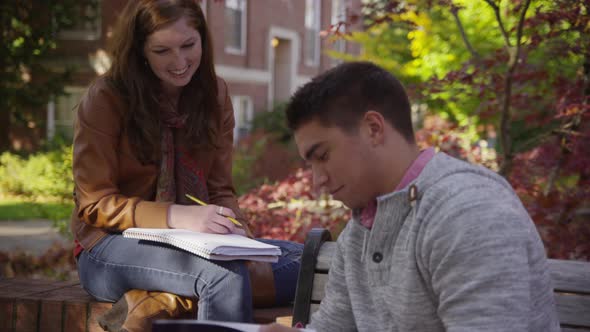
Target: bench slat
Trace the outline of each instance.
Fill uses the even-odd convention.
[[[324,298],[325,294],[325,285],[327,284],[328,280],[328,274],[322,273],[316,273],[314,276],[314,280],[313,284],[311,300],[319,302]]]
[[[556,291],[573,292],[580,292],[590,294],[590,263],[586,262],[558,260],[550,259],[548,261],[551,278],[552,278],[554,287]]]
[[[570,325],[581,326],[590,328],[590,296],[582,296],[571,294],[556,293],[555,297],[559,319],[560,323]]]
[[[553,281],[555,289],[560,291],[581,292],[590,294],[590,265],[588,262],[548,259],[548,261],[551,277]],[[336,249],[336,243],[332,241],[333,242],[325,242],[320,249],[317,261],[316,270],[323,271],[329,270],[330,265],[330,261]]]
[[[590,296],[584,296],[568,294],[555,293],[557,306],[561,323],[580,326],[586,326],[590,327]],[[312,294],[312,301],[319,302],[325,297],[325,286],[328,279],[328,275],[324,273],[315,273]]]
[[[332,241],[324,243],[320,249],[318,254],[316,266],[316,271],[329,271],[331,259],[336,249],[336,242]]]
[[[590,329],[586,329],[570,328],[562,328],[561,331],[564,332],[590,332]]]

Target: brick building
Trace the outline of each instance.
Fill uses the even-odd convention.
[[[317,74],[335,65],[338,61],[325,54],[326,49],[358,54],[358,47],[343,40],[335,41],[320,37],[320,31],[327,29],[333,24],[346,20],[347,13],[356,13],[360,11],[361,0],[200,0],[213,37],[217,74],[228,82],[235,111],[236,123],[236,138],[241,137],[248,132],[249,124],[255,113],[272,110],[274,104],[286,101],[296,88]],[[60,60],[54,66],[75,65],[77,69],[73,83],[65,88],[69,94],[48,103],[47,111],[47,136],[52,137],[57,133],[70,136],[75,107],[90,82],[108,68],[109,60],[104,50],[110,31],[127,0],[101,0],[96,14],[99,19],[92,23],[87,23],[75,30],[60,33]],[[353,30],[359,27],[353,25],[347,28]]]

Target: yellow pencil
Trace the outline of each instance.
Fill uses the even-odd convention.
[[[205,206],[209,205],[208,204],[189,194],[185,194],[186,197],[199,204],[200,205]],[[224,216],[237,226],[242,227],[243,227],[241,223],[234,218],[228,216]]]

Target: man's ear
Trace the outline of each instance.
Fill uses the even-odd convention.
[[[383,143],[384,139],[385,121],[383,115],[377,111],[369,110],[364,114],[363,121],[363,126],[370,140],[373,145],[379,145]]]

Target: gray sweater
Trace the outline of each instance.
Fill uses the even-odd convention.
[[[439,152],[426,166],[418,178],[405,189],[378,198],[378,206],[373,227],[370,231],[359,223],[359,211],[354,211],[353,217],[337,240],[337,250],[332,260],[325,297],[318,310],[311,318],[311,327],[321,331],[560,331],[544,248],[534,224],[509,184],[501,177],[485,168],[468,164]],[[417,188],[417,199],[410,202],[409,189],[412,185]]]

